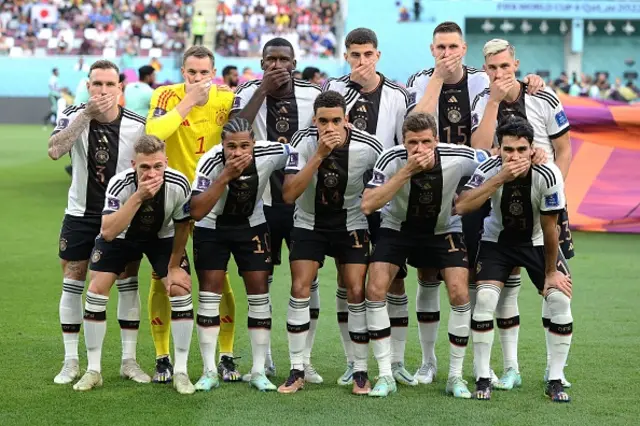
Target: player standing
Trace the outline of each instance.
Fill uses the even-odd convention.
[[[130,168],[119,173],[110,180],[107,190],[100,233],[91,256],[91,279],[86,298],[84,320],[88,365],[86,373],[74,386],[74,390],[87,391],[102,385],[101,366],[102,347],[106,331],[106,310],[110,290],[118,275],[123,272],[127,263],[141,260],[144,254],[169,291],[171,299],[176,360],[174,384],[179,393],[188,394],[195,392],[187,374],[187,360],[193,326],[193,306],[191,300],[191,280],[181,266],[189,233],[189,207],[190,195],[189,184],[185,176],[173,169],[167,167],[167,158],[164,150],[165,144],[153,136],[144,135],[134,145],[135,156]]]
[[[414,111],[432,114],[437,118],[439,140],[448,143],[467,145],[477,149],[491,149],[493,140],[489,139],[472,139],[472,112],[474,100],[482,93],[489,93],[489,78],[485,72],[462,64],[462,59],[466,54],[467,46],[463,39],[461,28],[455,22],[443,22],[434,29],[432,42],[430,49],[435,61],[435,67],[418,72],[408,79],[407,88],[416,98],[416,105]],[[422,351],[422,365],[414,377],[421,383],[431,383],[436,375],[437,367],[435,348],[440,315],[439,296],[439,279],[436,273],[425,271],[425,275],[419,275],[419,281],[416,304],[419,332]],[[484,208],[464,217],[462,221],[463,231],[468,250],[470,265],[473,264],[482,227],[483,218],[488,214],[489,203]],[[538,76],[531,75],[524,78],[530,82],[529,88],[533,93],[545,85]],[[473,271],[471,271],[470,295],[472,306],[474,301]],[[520,275],[509,278],[511,282],[520,284]],[[479,119],[483,118],[480,105],[475,108]],[[459,183],[458,192],[461,190],[468,176]]]
[[[154,68],[148,64],[139,68],[138,71],[139,81],[127,84],[124,93],[125,103],[127,108],[143,116],[148,116],[152,97],[154,92],[153,87],[156,77]]]
[[[546,393],[554,402],[570,402],[570,397],[566,393],[562,384],[563,372],[571,342],[573,320],[570,307],[571,293],[571,281],[567,263],[558,247],[557,215],[565,209],[564,183],[560,169],[555,164],[531,165],[534,128],[524,118],[514,117],[506,120],[496,131],[501,155],[492,158],[478,168],[466,186],[471,190],[462,193],[456,203],[456,208],[462,215],[480,207],[487,198],[491,198],[492,210],[486,221],[477,259],[477,298],[471,326],[473,335],[477,379],[475,397],[479,399],[491,399],[491,386],[489,375],[489,364],[493,339],[493,319],[505,282],[514,267],[524,266],[534,284],[546,300],[550,313],[548,346],[551,353]]]
[[[211,83],[216,73],[213,53],[204,46],[193,46],[184,52],[181,72],[185,83],[159,87],[153,94],[147,122],[147,133],[166,141],[169,166],[178,170],[193,182],[197,161],[204,153],[219,143],[223,125],[227,122],[233,101],[233,93],[219,88]],[[154,279],[149,295],[149,317],[156,350],[156,371],[154,375],[154,382],[167,382],[171,380],[172,368],[169,356],[169,329],[171,317],[171,311],[165,288],[160,280]],[[235,381],[240,379],[233,356],[233,348],[235,328],[235,301],[228,277],[222,290],[221,313],[222,323],[220,329],[220,360],[218,368],[225,381]]]
[[[90,96],[88,103],[69,107],[60,116],[48,144],[48,154],[54,161],[71,152],[72,161],[72,181],[68,195],[68,201],[59,241],[59,255],[63,272],[63,289],[60,301],[59,312],[65,350],[65,361],[62,369],[53,381],[59,384],[70,384],[79,374],[78,346],[79,334],[82,322],[82,294],[84,289],[88,264],[96,236],[100,233],[100,222],[107,184],[115,174],[129,167],[133,156],[133,144],[145,131],[145,118],[118,106],[117,102],[122,93],[117,66],[110,61],[100,60],[91,65],[87,86]],[[148,382],[151,378],[142,371],[136,361],[136,347],[139,324],[139,300],[137,272],[139,263],[134,262],[116,282],[119,291],[118,304],[118,319],[120,323],[123,348],[121,374],[137,382]]]
[[[311,322],[309,298],[313,280],[327,255],[334,258],[347,291],[349,333],[353,343],[354,370],[353,393],[366,394],[371,389],[367,374],[368,340],[364,299],[364,285],[369,255],[369,235],[366,218],[360,210],[360,201],[364,187],[364,175],[373,168],[378,155],[382,152],[382,145],[373,135],[347,126],[345,99],[336,91],[327,91],[318,96],[314,104],[314,126],[297,132],[292,139],[292,146],[297,152],[292,154],[287,165],[282,197],[289,203],[295,202],[294,227],[291,234],[290,262],[292,281],[287,323],[291,368],[289,377],[277,390],[282,393],[294,393],[303,388],[305,379],[304,353]]]
[[[462,366],[468,340],[471,311],[468,292],[468,259],[459,216],[452,214],[453,201],[459,181],[464,176],[470,175],[487,154],[467,147],[437,142],[437,123],[431,114],[415,113],[407,117],[403,125],[403,145],[386,150],[378,159],[371,179],[363,195],[362,210],[367,214],[383,207],[378,241],[371,256],[366,294],[366,312],[369,334],[379,369],[379,379],[369,396],[383,397],[396,390],[396,384],[391,371],[390,321],[385,301],[388,288],[399,270],[407,262],[418,269],[419,274],[425,274],[427,269],[436,269],[442,274],[448,290],[451,307],[449,319],[450,365],[446,391],[460,398],[471,398],[462,375]]]
[[[296,65],[293,46],[284,38],[273,38],[265,44],[262,54],[261,67],[264,72],[262,80],[251,80],[239,86],[236,91],[232,114],[251,121],[257,139],[289,143],[295,132],[311,126],[313,114],[313,104],[320,91],[319,86],[291,77]],[[273,266],[281,265],[281,250],[283,239],[289,247],[292,227],[294,206],[285,204],[282,198],[282,187],[284,179],[284,172],[280,170],[272,174],[263,199],[266,219],[270,230]],[[310,303],[312,319],[305,351],[305,380],[315,383],[322,383],[323,379],[312,366],[310,359],[320,306],[317,280],[313,281]],[[266,361],[267,376],[275,376],[275,367],[269,345]],[[273,279],[273,271],[268,280],[271,286]]]
[[[196,177],[193,183],[192,217],[197,220],[194,232],[194,254],[199,283],[199,306],[197,318],[199,342],[204,365],[204,373],[195,386],[197,390],[207,391],[219,387],[219,378],[215,368],[215,347],[219,331],[221,291],[231,253],[234,258],[246,287],[248,302],[248,324],[252,350],[253,365],[250,375],[250,385],[262,391],[273,391],[277,389],[265,376],[265,356],[270,341],[271,317],[268,283],[268,277],[272,268],[271,259],[269,231],[263,211],[262,197],[273,171],[284,168],[291,149],[289,145],[276,142],[256,141],[249,121],[242,118],[233,118],[223,128],[222,143],[205,154],[198,163]]]
[[[533,95],[527,94],[527,85],[514,77],[520,63],[515,56],[515,49],[507,40],[493,39],[484,45],[485,68],[491,80],[490,94],[482,93],[474,104],[481,113],[472,112],[473,131],[472,140],[494,140],[496,123],[500,123],[512,116],[517,116],[525,119],[532,125],[534,133],[533,148],[544,150],[547,162],[556,164],[566,181],[572,156],[570,138],[570,125],[561,103],[556,94],[549,87]],[[504,376],[494,386],[500,389],[508,390],[516,386],[520,386],[522,381],[518,366],[517,351],[519,328],[519,311],[517,301],[521,283],[508,279],[501,293],[501,298],[497,308],[496,315],[504,359]],[[560,244],[565,260],[575,256],[566,207],[558,216]],[[550,360],[549,323],[550,319],[547,300],[543,298],[542,309],[542,317],[547,343],[547,364]],[[563,377],[563,385],[568,388],[572,385]],[[549,368],[548,364],[544,377],[546,383]]]
[[[350,74],[334,79],[329,79],[323,87],[323,91],[334,90],[342,94],[347,101],[347,110],[349,122],[357,128],[376,136],[386,150],[402,142],[402,126],[409,104],[409,93],[375,70],[380,56],[377,36],[371,29],[359,28],[350,32],[345,39],[345,57],[351,68]],[[387,296],[387,304],[392,325],[391,332],[392,369],[394,378],[399,382],[408,385],[419,384],[404,367],[404,356],[408,323],[408,299],[404,289],[404,278],[406,274],[406,268],[402,268],[397,279],[393,283]],[[347,358],[347,370],[338,380],[338,385],[351,385],[353,370],[353,357],[347,322],[347,310],[346,288],[339,278],[336,296],[337,315],[343,344]],[[376,244],[380,220],[380,212],[376,211],[367,217],[372,244]]]

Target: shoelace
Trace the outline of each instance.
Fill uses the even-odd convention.
[[[434,370],[434,368],[432,364],[428,364],[425,366],[421,366],[421,368],[419,370],[419,374],[422,375],[426,375],[430,370]]]

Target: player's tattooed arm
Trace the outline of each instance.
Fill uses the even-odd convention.
[[[73,122],[69,126],[50,137],[48,145],[48,154],[51,159],[57,160],[66,154],[70,151],[74,143],[78,140],[82,133],[87,127],[91,121],[91,117],[86,110],[77,116]]]

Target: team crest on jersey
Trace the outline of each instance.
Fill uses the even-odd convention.
[[[324,178],[324,183],[326,187],[331,188],[337,186],[339,181],[338,174],[334,173],[327,173]]]
[[[562,126],[566,124],[568,121],[568,119],[564,111],[559,111],[555,116],[555,120],[558,125],[558,126]]]
[[[95,249],[91,257],[92,264],[93,263],[97,263],[101,259],[102,251]]]
[[[357,117],[353,122],[354,125],[357,129],[365,131],[367,127],[367,122],[366,118],[361,117]]]
[[[198,190],[203,191],[207,189],[210,186],[211,180],[203,176],[199,176],[197,181],[197,185],[196,185]]]
[[[166,110],[162,108],[157,107],[154,109],[153,116],[155,117],[159,117],[165,115],[167,111]]]
[[[59,243],[59,250],[62,252],[66,250],[67,248],[68,241],[64,238],[60,238]]]
[[[426,193],[422,193],[419,197],[419,202],[422,204],[430,204],[433,200],[433,193],[431,192],[424,192]]]
[[[383,184],[385,181],[385,176],[383,173],[376,171],[374,171],[373,178],[373,183],[379,185]]]
[[[299,153],[297,152],[294,152],[290,153],[288,158],[287,167],[298,167],[299,161]]]
[[[277,119],[276,126],[276,130],[280,133],[284,133],[288,131],[290,127],[290,125],[287,118],[282,116]]]
[[[98,149],[95,154],[95,158],[97,163],[100,164],[106,164],[109,160],[110,156],[108,150],[104,149]]]
[[[455,108],[450,108],[447,113],[448,121],[454,124],[459,123],[462,117],[462,116],[460,112],[457,108],[453,107]]]
[[[224,110],[220,110],[216,115],[216,124],[219,126],[225,125],[224,124],[228,117],[228,111]]]
[[[62,130],[66,128],[69,124],[69,119],[65,118],[61,118],[58,122],[55,130]]]
[[[557,192],[550,195],[546,195],[544,198],[545,203],[545,207],[548,208],[559,207],[559,195]]]
[[[467,185],[471,187],[477,188],[478,187],[483,183],[485,179],[484,176],[478,174],[474,174],[470,180]]]
[[[109,197],[107,201],[107,205],[109,209],[114,210],[118,210],[120,206],[120,200],[116,198],[110,197]]]
[[[524,210],[522,204],[517,201],[513,201],[509,206],[509,211],[512,215],[517,216],[518,216],[522,215]]]

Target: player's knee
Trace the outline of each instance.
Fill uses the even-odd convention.
[[[479,285],[476,296],[476,303],[474,313],[474,315],[483,315],[489,318],[493,318],[500,296],[499,291],[495,286],[487,285]]]
[[[134,277],[138,275],[138,273],[140,265],[140,261],[135,261],[126,265],[125,270],[121,275],[120,273],[119,279],[123,279],[131,277]]]
[[[366,288],[366,299],[372,301],[382,301],[386,300],[386,296],[388,287],[388,283],[374,276],[370,275],[370,278]]]
[[[170,297],[174,297],[183,296],[187,295],[191,293],[191,289],[185,287],[181,285],[177,285],[173,284],[170,288],[168,292]]]
[[[62,260],[63,275],[66,278],[74,280],[82,281],[86,280],[87,273],[88,267],[88,261],[70,261]]]
[[[461,282],[447,283],[447,285],[449,296],[450,304],[454,306],[459,306],[470,302],[469,296],[468,284],[465,280],[465,282]]]
[[[420,281],[427,282],[432,282],[441,281],[438,277],[438,270],[434,269],[424,269],[420,268],[419,270],[418,268],[418,278]]]
[[[103,273],[94,273],[91,278],[90,283],[88,287],[88,291],[92,293],[107,296],[109,295],[110,289],[113,284],[114,280],[107,276],[107,275],[111,276],[111,274]]]
[[[553,290],[547,295],[546,299],[551,317],[566,316],[571,316],[570,298],[563,293],[557,290]]]
[[[394,279],[391,284],[389,288],[388,293],[390,293],[396,295],[401,295],[405,294],[405,287],[404,280],[402,279]]]
[[[364,301],[365,297],[365,289],[364,284],[358,284],[352,285],[347,286],[347,298],[350,303],[360,303]]]
[[[292,282],[291,295],[296,298],[305,298],[310,296],[310,287],[311,283],[304,279],[299,278],[295,278]]]

